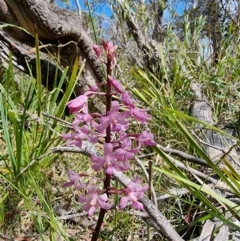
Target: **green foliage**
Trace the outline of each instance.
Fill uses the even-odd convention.
[[[147,151],[154,163],[153,172],[153,185],[157,194],[164,194],[169,193],[171,189],[187,188],[187,194],[182,196],[174,195],[163,202],[158,202],[159,208],[181,234],[188,232],[190,236],[194,237],[196,230],[205,221],[209,219],[218,218],[225,224],[239,231],[239,227],[235,223],[232,218],[239,218],[239,208],[236,202],[219,194],[213,186],[209,186],[206,179],[212,175],[223,184],[226,189],[236,197],[240,199],[240,176],[224,155],[220,161],[225,164],[225,168],[219,168],[206,154],[193,133],[195,124],[199,124],[226,137],[231,137],[239,146],[239,138],[233,137],[219,128],[218,124],[232,123],[239,131],[240,119],[239,105],[240,101],[239,71],[240,67],[238,26],[233,22],[223,28],[218,28],[220,35],[225,37],[218,40],[219,45],[217,62],[214,62],[207,31],[211,20],[209,16],[200,14],[199,9],[193,9],[185,12],[178,23],[170,24],[164,29],[163,40],[156,48],[160,57],[159,66],[151,71],[140,65],[136,56],[142,56],[141,52],[134,46],[133,51],[141,53],[133,57],[127,53],[126,44],[135,42],[124,24],[130,14],[139,25],[142,33],[150,36],[154,28],[154,22],[152,18],[158,9],[164,9],[167,5],[167,1],[152,1],[156,5],[143,1],[139,5],[134,1],[118,1],[113,6],[116,23],[120,24],[116,42],[123,43],[123,48],[119,50],[119,69],[116,73],[138,100],[140,105],[146,106],[153,118],[149,127],[154,134],[157,142],[163,146],[169,146],[175,149],[180,150],[198,157],[205,161],[212,170],[205,178],[200,178],[196,173],[200,166],[178,158],[174,159],[173,155],[165,153],[159,146]],[[53,241],[57,232],[67,240],[66,233],[61,223],[55,216],[52,205],[53,195],[52,186],[58,186],[63,183],[62,176],[53,184],[47,177],[50,168],[54,169],[54,162],[61,163],[66,167],[76,166],[79,171],[85,170],[90,172],[90,164],[81,157],[61,157],[52,153],[51,148],[58,145],[63,144],[59,134],[66,132],[68,125],[60,119],[72,119],[64,116],[65,106],[71,95],[84,66],[79,71],[77,59],[70,74],[69,68],[63,69],[60,83],[55,83],[51,92],[42,86],[41,67],[39,56],[38,40],[36,35],[36,60],[37,78],[22,76],[20,83],[16,83],[11,56],[9,60],[9,67],[5,72],[0,84],[0,133],[1,161],[0,172],[2,185],[0,189],[0,221],[2,225],[7,218],[8,208],[7,204],[10,200],[16,204],[24,199],[24,209],[31,213],[31,217],[42,240],[47,240],[46,229]],[[136,230],[141,230],[144,225],[139,221],[135,223],[130,214],[114,210],[107,218],[106,232],[101,232],[102,240],[114,240],[117,234],[119,239],[127,237]],[[216,125],[210,125],[202,122],[190,116],[190,108],[194,100],[190,88],[192,81],[196,81],[200,84],[212,107]],[[95,29],[97,25],[91,11],[90,2],[87,2],[89,16],[94,33],[94,37],[97,43],[98,38],[97,34],[99,30]],[[185,219],[194,212],[198,215],[187,223]],[[62,91],[63,85],[67,81],[67,90]],[[69,198],[70,194],[67,190],[64,196]],[[225,216],[226,211],[230,213],[230,218]],[[147,158],[142,162],[147,165]],[[129,228],[131,221],[133,228]]]
[[[21,75],[20,82],[16,82],[16,74],[13,70],[13,65],[11,55],[9,61],[9,67],[3,75],[0,85],[0,98],[1,136],[2,140],[1,151],[1,161],[3,161],[0,168],[1,182],[5,185],[0,188],[1,192],[0,201],[0,217],[1,225],[7,224],[9,210],[17,208],[6,205],[8,201],[9,193],[16,197],[16,201],[11,200],[12,205],[20,202],[24,200],[25,207],[31,214],[32,219],[38,232],[41,236],[41,240],[48,240],[45,229],[49,228],[51,240],[56,240],[56,234],[64,237],[64,241],[68,239],[60,221],[56,217],[50,200],[46,197],[46,189],[39,187],[43,184],[47,188],[46,170],[58,159],[58,155],[52,152],[51,148],[62,143],[61,133],[65,132],[66,125],[61,119],[65,118],[64,113],[66,104],[69,100],[73,92],[76,82],[80,75],[84,66],[78,67],[78,58],[74,64],[70,75],[68,68],[62,70],[62,75],[59,83],[55,83],[51,91],[43,87],[41,72],[41,64],[39,55],[38,40],[36,35],[36,66],[37,74],[36,79],[25,75]],[[67,81],[67,87],[65,91],[62,90],[63,83]],[[40,205],[36,205],[36,199]],[[52,188],[50,188],[50,193],[52,193]],[[47,213],[44,216],[43,212]]]
[[[239,41],[238,26],[227,19],[220,23],[220,16],[217,12],[216,2],[207,4],[205,10],[201,4],[197,7],[189,7],[180,18],[176,18],[176,12],[171,12],[171,19],[176,20],[173,24],[168,23],[164,31],[162,40],[157,46],[157,50],[160,57],[159,66],[152,70],[147,69],[138,57],[142,57],[140,53],[148,55],[152,53],[143,53],[141,48],[134,49],[133,39],[128,30],[124,32],[126,22],[130,15],[145,37],[145,43],[151,43],[152,35],[156,18],[154,5],[157,1],[118,1],[113,7],[119,29],[119,42],[123,41],[124,47],[131,43],[130,48],[125,50],[119,64],[122,69],[119,75],[139,101],[139,105],[144,105],[149,109],[153,119],[150,127],[158,143],[165,146],[169,145],[173,148],[202,158],[212,170],[209,175],[215,175],[216,179],[220,179],[235,196],[239,199],[239,175],[224,155],[220,160],[226,166],[220,169],[207,155],[195,137],[194,132],[194,127],[197,123],[225,137],[229,137],[237,143],[235,147],[239,145],[239,138],[234,137],[217,127],[228,122],[234,124],[236,129],[239,130],[239,105],[240,101],[239,88]],[[215,189],[206,185],[207,180],[199,178],[193,171],[199,169],[199,165],[193,164],[183,160],[185,168],[179,166],[172,157],[159,148],[155,148],[155,153],[158,157],[154,169],[153,184],[156,192],[168,192],[168,189],[185,187],[188,191],[188,195],[181,197],[173,197],[180,199],[180,203],[169,200],[158,204],[169,219],[173,220],[175,227],[182,233],[193,228],[191,235],[194,236],[195,231],[204,221],[216,217],[234,229],[239,230],[232,218],[238,215],[237,203],[221,196]],[[207,97],[213,109],[214,126],[202,122],[190,116],[190,108],[194,100],[190,88],[192,81],[197,81],[201,85],[203,92]],[[188,224],[182,218],[187,215],[193,210],[200,215]],[[166,1],[158,1],[160,8],[165,8]],[[128,49],[137,61],[133,62],[133,58],[127,57]],[[225,212],[230,212],[232,216],[226,219]],[[217,46],[212,46],[213,41]],[[224,206],[224,211],[219,207]]]
[[[183,41],[181,41],[169,27],[168,33],[159,49],[161,60],[160,73],[152,73],[143,69],[136,68],[132,69],[132,77],[138,80],[135,88],[131,88],[132,91],[145,106],[149,108],[153,118],[151,128],[156,135],[156,140],[163,145],[167,145],[202,158],[208,164],[216,178],[221,180],[226,186],[236,197],[240,198],[239,187],[239,174],[224,156],[221,160],[226,167],[221,170],[207,155],[193,135],[194,125],[199,123],[206,128],[234,140],[239,144],[239,139],[228,134],[214,126],[202,122],[189,116],[189,110],[193,100],[190,87],[192,81],[196,81],[201,84],[203,89],[212,104],[215,121],[235,123],[239,120],[239,108],[238,104],[240,101],[239,89],[236,91],[235,87],[240,78],[235,74],[238,69],[239,60],[235,43],[238,41],[239,36],[232,35],[223,41],[220,49],[218,63],[214,65],[209,61],[208,56],[210,55],[209,48],[205,47],[206,42],[202,37],[205,19],[201,17],[194,19],[194,32],[190,26],[189,18],[186,15],[185,20]],[[199,178],[192,170],[198,170],[198,166],[184,162],[185,169],[170,155],[165,153],[162,149],[156,146],[155,151],[161,158],[164,164],[162,166],[156,165],[154,176],[165,175],[169,177],[170,181],[167,185],[168,189],[174,188],[176,181],[178,186],[186,188],[193,199],[190,206],[189,199],[189,195],[185,198],[181,198],[181,204],[183,212],[191,206],[191,209],[199,210],[203,214],[187,225],[180,220],[175,224],[180,232],[189,228],[201,225],[203,221],[217,217],[226,225],[230,226],[237,231],[239,228],[231,218],[239,215],[238,204],[218,194],[216,190],[206,185],[207,181]],[[175,220],[180,213],[170,213],[170,218]],[[225,212],[231,212],[231,217],[226,218]],[[223,204],[225,213],[220,208]]]

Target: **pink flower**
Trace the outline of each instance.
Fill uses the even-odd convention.
[[[126,131],[129,127],[129,119],[131,115],[129,111],[123,111],[125,112],[121,112],[117,114],[116,113],[115,119],[112,123],[112,131],[114,131],[120,133],[122,131]]]
[[[97,143],[98,141],[98,136],[93,130],[92,131],[90,127],[91,127],[90,123],[87,123],[81,127],[79,127],[79,121],[76,119],[75,119],[72,124],[73,127],[76,132],[79,133],[79,138],[81,138],[83,140],[87,140],[92,143]]]
[[[98,194],[96,187],[92,185],[88,190],[88,194],[87,196],[81,195],[79,198],[79,202],[81,203],[85,203],[84,207],[83,205],[83,210],[87,212],[90,217],[92,217],[95,211],[98,207],[100,207],[104,209],[110,209],[112,206],[112,204],[107,203],[107,200],[108,198],[106,193],[99,195]]]
[[[131,109],[131,108],[135,108],[134,102],[130,96],[127,92],[128,91],[125,91],[123,92],[121,98],[122,96],[122,100],[123,104],[124,104]]]
[[[90,129],[96,129],[98,125],[95,121],[93,116],[97,114],[82,113],[84,114],[80,113],[76,113],[75,119],[72,124],[73,128],[77,131],[79,130],[79,124],[84,123],[85,123],[86,126],[89,126],[89,133],[91,136],[94,132],[91,130],[90,132]],[[94,141],[91,143],[95,143]]]
[[[75,172],[71,170],[69,170],[68,173],[69,178],[70,182],[65,183],[64,182],[63,187],[69,187],[73,185],[74,185],[76,190],[79,190],[86,187],[89,184],[87,183],[83,183],[80,181],[81,177],[80,175]]]
[[[85,135],[81,133],[65,133],[67,134],[62,134],[62,138],[66,140],[72,140],[68,143],[71,145],[74,145],[80,148],[82,147],[82,138],[85,138]]]
[[[148,185],[141,186],[141,179],[133,179],[127,186],[127,188],[123,189],[123,191],[127,196],[121,198],[118,208],[120,209],[124,209],[127,205],[129,200],[131,203],[132,201],[134,208],[142,210],[143,208],[143,204],[138,201],[138,199],[142,198],[147,190],[148,189]]]
[[[106,53],[112,48],[113,48],[113,43],[106,40],[103,40],[103,44],[102,42],[103,46],[103,47]]]
[[[119,148],[115,150],[114,155],[118,161],[124,162],[129,160],[133,158],[135,154],[134,151],[131,150],[132,144],[131,139],[128,137],[127,137],[123,139],[122,146]]]
[[[115,91],[119,92],[117,93],[122,93],[125,89],[124,88],[119,81],[113,78],[109,75],[108,74],[108,78],[111,83],[111,84]]]
[[[82,113],[84,114],[80,113],[76,113],[75,120],[73,120],[79,123],[92,122],[93,120],[93,118],[91,114],[87,113]]]
[[[109,125],[111,125],[113,131],[117,131],[117,132],[126,130],[128,128],[128,124],[130,115],[130,112],[118,112],[119,110],[119,102],[117,101],[112,101],[112,105],[110,111],[109,110],[106,116],[104,116],[100,117],[99,122],[100,122],[98,127],[95,129],[101,133],[106,130]]]
[[[150,115],[146,114],[148,113],[142,109],[136,108],[132,108],[131,111],[131,113],[136,120],[141,122],[143,124],[147,124],[151,118]]]
[[[116,63],[115,53],[118,47],[116,44],[115,46],[114,46],[110,49],[109,50],[107,56],[107,57],[111,62],[113,60],[114,61],[114,65],[115,67]]]
[[[154,137],[152,133],[145,131],[143,131],[138,137],[137,139],[140,147],[144,146],[144,145],[148,146],[152,146],[158,144],[154,141]]]
[[[99,46],[97,45],[93,45],[93,49],[98,58],[100,58],[101,54],[101,50]]]
[[[83,113],[84,111],[86,114],[88,107],[88,96],[87,98],[86,94],[82,94],[84,95],[81,95],[74,99],[68,102],[67,104],[68,108],[69,106],[70,112],[75,113],[79,111],[81,109],[83,109]]]
[[[128,162],[128,161],[123,162],[119,162],[117,161],[115,153],[113,151],[113,144],[111,143],[105,143],[104,146],[104,156],[100,156],[94,155],[91,156],[92,166],[92,167],[96,172],[100,170],[101,168],[105,168],[108,175],[112,175],[114,170],[114,169],[118,171],[124,171],[128,170],[130,166]]]
[[[72,133],[62,134],[62,137],[66,140],[71,140],[70,143],[70,145],[75,145],[80,148],[82,147],[82,140],[87,140],[91,142],[92,143],[96,143],[98,140],[98,136],[93,133],[87,125],[82,126],[81,128],[79,127],[77,122],[73,122],[73,128],[74,128],[76,132],[74,133]]]
[[[112,42],[109,42],[105,40],[103,40],[103,47],[107,55],[107,59],[110,61],[114,60],[115,63],[115,53],[117,49],[118,46],[116,45],[114,46]]]
[[[95,87],[90,88],[92,89],[88,91],[74,99],[70,101],[66,104],[69,108],[71,113],[77,113],[81,108],[84,113],[88,113],[88,97],[94,95],[94,94],[103,95],[104,93],[97,93],[98,87],[93,86]],[[92,91],[93,90],[95,91]]]

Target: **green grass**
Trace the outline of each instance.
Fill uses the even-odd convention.
[[[84,66],[78,66],[78,60],[74,63],[72,71],[69,76],[68,68],[62,70],[62,76],[60,82],[55,85],[51,91],[48,90],[43,86],[41,74],[41,66],[39,57],[38,40],[36,35],[36,64],[37,74],[36,78],[22,74],[19,84],[14,81],[16,76],[14,74],[11,54],[9,60],[9,67],[2,76],[0,87],[0,113],[1,121],[0,125],[1,145],[1,162],[0,171],[1,189],[0,202],[1,206],[0,213],[1,227],[11,233],[11,229],[20,235],[21,229],[21,219],[22,212],[27,212],[27,216],[31,219],[34,225],[32,231],[36,230],[41,240],[56,239],[56,233],[68,240],[66,232],[63,228],[62,224],[58,219],[52,206],[53,196],[51,184],[51,175],[57,179],[56,185],[61,187],[65,177],[64,178],[57,174],[51,172],[52,167],[64,163],[59,155],[52,152],[51,148],[63,144],[61,133],[66,132],[68,129],[61,118],[65,118],[64,113],[65,107],[74,89],[76,82]],[[13,220],[18,216],[18,223],[17,221],[18,228],[15,228],[16,223],[8,221]],[[64,81],[68,88],[63,92],[62,88]],[[20,207],[17,206],[21,203]]]
[[[15,77],[11,56],[9,60],[9,68],[5,71],[0,84],[0,145],[1,149],[0,158],[0,222],[1,232],[20,235],[22,225],[31,227],[31,231],[37,234],[39,240],[57,240],[58,235],[62,236],[64,240],[76,240],[73,234],[70,238],[68,232],[71,228],[80,232],[82,228],[79,221],[74,224],[60,221],[56,212],[56,204],[67,209],[74,206],[76,212],[82,212],[74,192],[70,189],[64,189],[60,186],[67,180],[67,170],[71,168],[77,172],[91,172],[90,164],[86,157],[76,154],[57,154],[52,152],[53,147],[64,144],[61,135],[69,130],[67,124],[60,119],[71,122],[71,117],[64,115],[65,106],[73,92],[76,81],[85,66],[78,67],[78,60],[76,60],[70,73],[68,68],[62,70],[62,76],[60,82],[55,84],[51,91],[43,86],[37,36],[36,37],[36,64],[37,74],[36,78],[23,74],[19,85],[14,81]],[[203,159],[211,168],[211,174],[221,181],[235,197],[239,198],[240,179],[239,175],[224,156],[221,161],[225,163],[225,168],[221,169],[207,156],[193,134],[194,125],[198,123],[209,129],[230,138],[230,135],[217,127],[206,124],[189,116],[189,109],[193,101],[190,85],[193,80],[200,83],[212,106],[216,123],[233,123],[239,130],[240,114],[239,105],[240,101],[239,70],[240,63],[238,42],[239,36],[235,35],[228,38],[221,43],[219,63],[212,65],[206,56],[207,54],[201,41],[204,22],[203,18],[196,19],[194,31],[190,32],[189,19],[185,18],[185,35],[181,42],[169,26],[164,42],[160,47],[161,65],[155,73],[132,65],[121,79],[132,92],[139,104],[148,108],[152,118],[150,128],[159,144],[183,151]],[[193,170],[199,170],[200,166],[178,158],[166,153],[157,146],[142,153],[146,157],[141,159],[146,167],[150,157],[153,162],[153,185],[157,196],[167,193],[172,189],[187,188],[188,194],[181,196],[173,196],[162,202],[158,202],[159,209],[174,225],[180,234],[187,233],[187,237],[194,237],[199,233],[198,229],[204,221],[217,217],[225,224],[236,230],[240,229],[231,219],[225,216],[226,211],[239,220],[239,210],[237,202],[219,194],[214,187],[206,185],[207,181],[197,176]],[[102,240],[126,239],[142,231],[144,237],[154,235],[154,229],[148,229],[146,224],[139,218],[126,212],[113,210],[107,213],[104,229],[101,233]],[[143,175],[141,169],[136,165],[133,170]],[[67,89],[63,91],[62,86],[67,80]],[[185,168],[181,167],[177,161],[183,163]],[[239,139],[231,136],[236,141],[239,145]],[[190,222],[185,221],[190,214]],[[85,236],[91,236],[90,230]],[[119,65],[127,66],[126,62]],[[140,236],[135,236],[137,241]],[[59,95],[63,95],[60,101]]]
[[[180,41],[170,30],[160,50],[161,54],[161,75],[152,73],[138,68],[132,68],[132,78],[137,79],[136,87],[131,89],[135,96],[150,109],[153,117],[151,128],[154,132],[159,143],[164,146],[170,145],[171,148],[177,149],[201,158],[206,161],[212,170],[212,175],[219,179],[230,189],[234,196],[239,198],[239,175],[225,157],[220,160],[227,166],[221,169],[214,164],[204,151],[193,135],[194,127],[195,123],[200,123],[206,128],[231,138],[237,142],[235,147],[239,146],[239,139],[230,135],[222,130],[216,127],[222,123],[228,123],[235,124],[235,128],[239,130],[239,103],[240,99],[238,83],[240,78],[236,75],[239,65],[238,50],[236,43],[240,37],[237,35],[223,41],[220,53],[221,57],[217,65],[212,65],[207,59],[202,49],[201,36],[201,29],[203,25],[201,17],[196,23],[196,31],[190,34],[189,26],[186,21],[185,36],[184,41]],[[215,217],[219,218],[226,225],[230,226],[237,231],[239,229],[232,220],[225,217],[225,213],[228,211],[234,216],[239,216],[238,204],[217,194],[216,189],[205,186],[206,180],[198,178],[192,171],[186,169],[190,166],[196,170],[200,169],[198,165],[194,165],[181,159],[180,162],[184,163],[185,168],[183,169],[173,161],[174,156],[169,155],[165,153],[160,148],[156,147],[155,151],[160,157],[162,165],[155,161],[154,176],[164,175],[168,177],[169,181],[167,185],[154,183],[154,186],[161,188],[163,186],[168,189],[174,188],[177,182],[179,188],[184,187],[190,192],[188,198],[180,197],[181,203],[181,208],[186,215],[189,209],[194,208],[201,215],[193,220],[188,224],[184,223],[183,219],[179,219],[179,212],[165,213],[173,220],[179,220],[174,222],[180,233],[191,227],[202,226],[203,221]],[[190,86],[192,81],[196,81],[201,84],[203,92],[206,94],[213,108],[214,121],[218,124],[214,126],[203,123],[189,116],[189,112],[190,107],[193,102]],[[176,202],[171,209],[175,210],[179,210]],[[169,206],[161,204],[161,209],[169,209]],[[225,212],[224,212],[218,208],[224,206]],[[189,204],[189,196],[193,198]],[[172,50],[177,48],[176,53]],[[161,190],[156,189],[158,193]]]

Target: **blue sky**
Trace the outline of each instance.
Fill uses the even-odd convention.
[[[109,17],[112,15],[112,11],[110,5],[106,3],[104,4],[99,4],[96,9],[96,13],[99,14],[107,16],[105,17]],[[168,2],[172,2],[172,8],[180,15],[182,15],[184,10],[186,6],[186,1],[171,1],[171,0]],[[164,12],[164,21],[168,22],[170,18],[170,14],[168,9],[167,8]],[[68,1],[70,4],[70,9],[77,9],[76,2],[75,0],[68,0]],[[79,3],[82,11],[88,11],[84,4],[84,0],[78,0]],[[56,0],[57,5],[58,5],[61,7],[66,7],[66,4],[62,3],[60,0]],[[89,4],[91,5],[91,0],[89,0]]]
[[[97,7],[96,12],[99,14],[104,15],[108,17],[110,17],[112,15],[112,11],[110,6],[108,5],[110,4],[99,4]],[[76,2],[75,0],[71,0],[67,1],[70,3],[70,9],[74,9],[75,10],[77,9]],[[84,0],[78,0],[79,3],[82,11],[87,11],[89,10],[85,7],[84,3]],[[66,4],[62,3],[60,0],[56,0],[56,4],[61,7],[66,7]],[[89,4],[91,5],[91,0],[89,0]]]

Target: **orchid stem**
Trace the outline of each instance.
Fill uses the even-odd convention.
[[[112,98],[111,93],[111,84],[108,78],[109,75],[110,77],[112,73],[111,64],[111,60],[107,60],[107,82],[106,101],[106,116],[109,109],[110,111]],[[101,228],[104,218],[106,211],[105,209],[101,208],[99,214],[98,220],[96,225],[94,233],[93,233],[91,241],[97,241]],[[106,174],[104,182],[104,190],[108,191],[108,189],[110,186],[111,176],[108,174]],[[106,137],[105,139],[106,143],[110,143],[111,139],[111,127],[110,124],[106,130]]]

